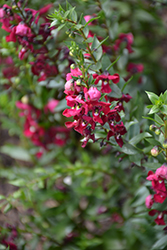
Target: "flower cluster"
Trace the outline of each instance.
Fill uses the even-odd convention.
[[[48,56],[49,50],[46,44],[48,40],[53,39],[51,31],[52,31],[53,27],[51,28],[47,18],[43,15],[52,7],[51,3],[37,11],[33,9],[27,8],[22,9],[21,1],[15,7],[11,7],[5,4],[0,10],[0,21],[2,24],[2,28],[10,34],[5,37],[7,42],[16,42],[20,45],[18,53],[19,60],[27,59],[29,54],[34,55],[35,61],[30,62],[32,74],[39,76],[38,81],[43,81],[47,79],[45,78],[51,77],[55,77],[58,73],[58,69],[56,63],[56,57],[59,53],[59,48],[55,56],[51,58]],[[6,70],[8,72],[4,72],[4,76],[9,79],[14,75],[18,74],[18,69],[12,66],[11,70]],[[9,71],[13,73],[10,74],[8,73]]]
[[[67,104],[71,109],[64,110],[63,115],[67,117],[73,117],[75,121],[69,121],[65,123],[68,128],[73,128],[82,135],[85,136],[81,147],[85,147],[90,138],[94,142],[100,138],[95,139],[95,128],[102,128],[106,133],[106,137],[101,139],[103,143],[105,139],[109,140],[111,136],[114,136],[116,141],[121,148],[123,145],[122,135],[126,134],[126,129],[123,123],[119,114],[120,111],[123,110],[122,101],[129,101],[131,97],[123,95],[123,98],[116,98],[117,104],[114,108],[110,108],[111,104],[109,96],[107,99],[107,94],[111,92],[110,81],[111,81],[115,84],[119,82],[119,74],[110,75],[107,71],[100,75],[96,74],[91,75],[94,79],[94,85],[90,86],[84,81],[81,70],[78,68],[74,68],[76,69],[71,69],[71,73],[67,73],[66,80],[65,89]],[[96,85],[101,83],[100,92],[96,86]],[[107,131],[104,126],[108,122],[109,128]],[[102,94],[106,95],[105,101],[102,101]]]
[[[17,101],[16,104],[17,108],[21,109],[20,116],[21,116],[25,117],[24,130],[24,136],[29,137],[32,142],[32,143],[40,148],[38,154],[37,152],[37,157],[43,156],[42,155],[45,150],[49,150],[49,145],[53,144],[59,146],[63,146],[67,143],[66,142],[69,137],[69,129],[66,128],[61,126],[53,126],[45,127],[40,122],[42,119],[42,111],[29,104],[21,102],[22,101]],[[54,109],[58,104],[60,102],[54,99],[50,99],[44,109],[44,114],[45,116],[49,114],[50,113],[54,113]]]
[[[165,184],[165,180],[167,180],[167,167],[164,163],[160,168],[157,169],[155,173],[154,173],[151,171],[148,172],[148,175],[147,180],[152,181],[152,189],[154,190],[155,194],[147,196],[145,203],[147,208],[151,209],[154,203],[160,203],[162,204],[165,200],[167,196],[167,192]],[[157,213],[158,215],[156,219],[155,220],[156,224],[161,225],[166,225],[165,221],[164,220],[164,215],[167,214],[167,210],[163,211],[159,211],[155,209],[149,211],[149,215],[152,216],[153,216]]]

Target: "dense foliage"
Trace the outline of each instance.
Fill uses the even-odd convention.
[[[167,178],[167,129],[166,52],[166,23],[167,1],[128,0],[124,1],[96,0],[47,1],[33,0],[9,0],[1,2],[0,11],[1,34],[0,51],[0,110],[1,132],[0,153],[0,207],[1,211],[0,222],[0,249],[23,250],[77,250],[102,249],[107,250],[138,249],[167,249],[167,212],[166,208],[167,200],[166,182]]]

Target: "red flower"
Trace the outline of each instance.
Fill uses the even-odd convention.
[[[153,209],[154,210],[149,211],[149,215],[152,216],[154,216],[157,212],[158,214],[158,215],[156,219],[154,220],[157,225],[166,225],[165,221],[164,220],[164,215],[167,214],[167,211],[163,211],[161,212],[157,210]]]
[[[127,67],[127,71],[131,73],[133,75],[134,74],[143,72],[144,68],[143,64],[141,64],[129,63]]]
[[[121,148],[123,145],[123,141],[121,135],[123,135],[127,132],[125,127],[122,121],[120,124],[116,124],[115,126],[110,125],[111,130],[110,130],[107,135],[107,139],[108,141],[110,137],[113,136],[114,136],[116,141]]]
[[[126,48],[128,49],[129,53],[132,53],[133,51],[131,47],[131,46],[133,42],[133,37],[132,33],[128,33],[128,34],[121,33],[120,35],[119,33],[119,40],[118,38],[115,42],[115,45],[113,46],[114,50],[118,51],[119,50],[122,43],[126,43]]]
[[[96,79],[94,83],[95,84],[99,84],[97,83],[101,80],[102,81],[101,92],[104,93],[110,93],[112,91],[109,84],[109,82],[111,79],[114,84],[115,82],[115,84],[119,82],[119,74],[115,73],[117,74],[111,75],[107,72],[108,73],[101,74],[103,75],[93,74],[93,78]]]

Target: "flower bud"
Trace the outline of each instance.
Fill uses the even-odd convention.
[[[167,146],[167,140],[166,138],[163,144],[163,146],[166,150]]]
[[[78,79],[76,82],[77,86],[81,86],[81,79]]]
[[[29,100],[28,96],[26,95],[25,95],[21,98],[21,102],[25,104],[28,104]]]
[[[69,35],[70,33],[69,29],[68,31],[67,29],[66,34]]]
[[[158,129],[156,129],[155,132],[156,135],[160,135],[161,131]]]
[[[158,156],[159,152],[158,147],[156,146],[152,148],[151,151],[151,155],[155,157]]]
[[[69,35],[69,39],[70,38],[74,39],[75,37],[75,35],[72,31]]]
[[[75,69],[76,65],[75,67],[75,64],[71,64],[70,67],[71,69]]]
[[[151,124],[149,128],[150,130],[151,131],[155,131],[157,127],[153,124],[152,125]]]

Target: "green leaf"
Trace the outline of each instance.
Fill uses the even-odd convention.
[[[17,180],[10,181],[10,185],[11,184],[15,186],[21,187],[26,185],[26,180],[21,179],[17,179]]]
[[[152,138],[145,138],[145,140],[149,142],[152,146],[152,147],[157,146],[162,146],[160,142]]]
[[[75,7],[73,7],[70,12],[70,18],[73,20],[71,21],[77,22],[77,12],[75,11]]]
[[[161,125],[159,122],[154,119],[150,117],[146,117],[142,116],[142,118],[154,121],[155,122],[159,125]]]
[[[113,97],[121,98],[122,97],[122,93],[120,89],[116,84],[112,83],[111,86],[112,92],[109,93],[108,96]]]
[[[166,115],[167,115],[167,105],[163,105],[160,107],[160,111]]]
[[[164,121],[161,119],[159,115],[155,114],[154,118],[156,123],[159,125],[162,125],[160,126],[164,125]]]
[[[138,153],[139,151],[134,147],[130,144],[126,143],[128,144],[126,144],[122,146],[124,147],[120,148],[119,152],[120,151],[128,155],[134,155]]]
[[[152,137],[152,135],[151,134],[147,132],[142,132],[144,133],[139,133],[141,134],[137,135],[130,140],[129,143],[133,145],[135,145],[141,141],[142,140],[146,138],[147,137]]]
[[[128,84],[133,78],[133,76],[131,76],[129,80],[126,82],[125,82],[124,86],[123,86],[121,91],[123,92],[125,88]]]
[[[167,235],[166,235],[162,237],[152,246],[151,250],[153,250],[164,249],[167,245]]]
[[[31,161],[31,158],[29,152],[25,149],[21,147],[17,146],[7,145],[3,146],[0,149],[1,152],[8,155],[13,158],[18,160],[27,161]]]
[[[85,27],[90,23],[95,20],[101,18],[99,17],[94,17],[96,18],[92,18],[87,22],[86,23],[84,26]]]
[[[119,56],[115,61],[108,66],[106,70],[109,71],[110,68],[119,60],[121,56]]]
[[[3,195],[0,195],[0,200],[5,199],[7,198]]]
[[[105,72],[103,71],[108,70],[106,69],[110,67],[108,66],[112,63],[111,62],[108,55],[107,54],[103,54],[101,62],[102,64],[102,71]]]
[[[160,111],[160,107],[159,107],[155,105],[151,108],[151,109],[148,114],[152,114],[157,113]]]
[[[152,92],[145,91],[147,92],[145,93],[149,96],[148,97],[153,104],[157,104],[156,103],[159,99],[159,97],[155,94]]]
[[[97,61],[101,58],[102,54],[102,48],[100,43],[96,36],[94,36],[93,41],[91,47],[91,49],[95,58]]]
[[[59,25],[57,29],[58,31],[62,29],[66,24],[66,23]]]
[[[3,211],[5,213],[6,213],[12,209],[12,205],[8,203],[5,207]]]

